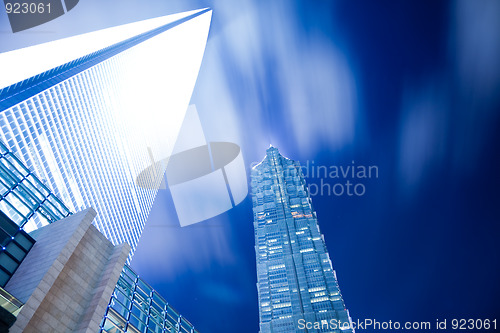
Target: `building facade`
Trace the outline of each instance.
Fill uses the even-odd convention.
[[[260,333],[321,332],[352,332],[351,320],[342,298],[334,269],[324,242],[299,163],[282,156],[276,148],[270,146],[263,161],[251,170],[251,180],[255,236],[255,246],[258,278],[257,283],[259,303]]]
[[[206,43],[212,11],[205,9],[153,19],[0,54],[0,138],[27,168],[26,173],[36,172],[44,186],[51,188],[70,210],[76,212],[91,206],[98,212],[93,224],[115,245],[127,242],[132,246],[129,261],[136,247],[161,180],[162,174],[154,172],[147,181],[137,185],[137,176],[155,160],[167,158],[171,153],[194,87]],[[25,219],[21,216],[14,220],[28,232],[51,223],[43,219]]]
[[[52,223],[71,215],[70,211],[54,193],[40,181],[38,177],[23,164],[15,154],[11,151],[0,141],[0,287],[4,287],[20,265],[35,242],[33,238],[23,229],[25,225],[36,222],[42,224]]]
[[[211,19],[211,10],[205,9],[153,19],[0,54],[0,239],[2,247],[0,253],[0,297],[0,331],[10,327],[10,332],[147,332],[197,332],[192,325],[151,289],[148,307],[141,301],[142,313],[138,315],[136,305],[146,284],[138,278],[126,289],[122,277],[137,245],[163,175],[155,169],[149,177],[137,178],[156,161],[168,158],[171,154],[193,90],[203,55]],[[129,312],[113,317],[113,309],[118,307],[118,290],[131,297]],[[110,326],[109,317],[125,319],[125,327]],[[155,314],[156,305],[160,306],[161,322]]]
[[[60,220],[54,222],[31,233],[36,242],[4,288],[8,293],[22,303],[15,321],[8,331],[12,333],[67,332],[97,332],[102,317],[129,253],[131,247],[125,243],[115,246],[91,224],[96,214],[92,207]]]
[[[199,333],[189,321],[181,315],[159,294],[133,271],[129,266],[125,265],[122,271],[111,298],[104,317],[101,323],[101,333],[118,333],[122,332],[139,333]]]
[[[19,228],[23,228],[27,225],[44,225],[61,219],[70,215],[70,211],[58,197],[43,184],[33,171],[29,170],[11,150],[0,140],[0,210],[4,212]]]
[[[97,214],[91,207],[74,214],[52,193],[0,140],[0,183],[2,191],[0,195],[0,332],[106,332],[110,333],[129,332],[169,332],[198,333],[192,324],[175,310],[125,263],[131,248],[126,242],[115,246],[91,224]],[[28,233],[23,228],[33,219],[47,221],[47,225]]]

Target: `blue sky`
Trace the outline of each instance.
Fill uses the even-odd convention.
[[[497,300],[500,295],[499,239],[500,159],[498,152],[500,115],[500,4],[495,1],[379,1],[237,1],[109,1],[85,0],[64,16],[28,32],[11,35],[4,12],[0,18],[0,50],[4,51],[44,41],[152,17],[203,7],[213,8],[212,28],[192,101],[197,107],[208,141],[228,141],[240,144],[247,166],[262,159],[269,144],[277,146],[283,155],[311,166],[378,166],[378,176],[370,179],[349,179],[367,189],[362,196],[315,195],[312,200],[337,274],[344,299],[353,319],[373,318],[382,321],[432,321],[447,318],[493,318],[498,312]],[[253,229],[250,198],[226,213],[194,226],[179,228],[169,191],[160,191],[131,266],[203,332],[258,332],[258,317]],[[348,179],[309,177],[308,183],[327,188]]]
[[[367,190],[363,196],[315,195],[313,200],[345,301],[353,319],[371,318],[396,321],[431,321],[456,318],[493,318],[497,311],[499,263],[497,239],[499,235],[498,188],[500,184],[498,146],[500,67],[500,7],[493,2],[381,2],[244,2],[236,4],[215,1],[212,5],[214,12],[212,29],[192,102],[196,104],[208,139],[214,141],[233,141],[241,145],[247,165],[262,159],[269,144],[276,145],[285,156],[316,166],[378,166],[379,178],[351,180],[363,184]],[[197,226],[180,230],[164,225],[175,222],[175,214],[168,205],[169,193],[161,193],[155,203],[151,223],[147,226],[133,264],[147,278],[202,330],[226,332],[257,332],[258,321],[251,204],[249,199],[229,212]],[[308,182],[326,189],[346,179],[311,177]],[[163,257],[154,256],[155,246],[164,239]]]

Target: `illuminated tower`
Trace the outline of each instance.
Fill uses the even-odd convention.
[[[170,156],[192,94],[206,45],[212,10],[204,9],[139,22],[0,54],[0,139],[74,212],[93,206],[97,213],[94,224],[114,245],[126,242],[132,246],[130,259],[136,247],[161,181],[161,174],[155,172],[146,184],[137,185],[137,176],[155,160],[161,160]],[[29,232],[51,222],[43,219],[27,220],[24,229]]]
[[[255,236],[255,247],[257,264],[260,329],[260,333],[321,332],[340,332],[340,328],[346,328],[350,322],[349,314],[344,304],[333,267],[323,239],[299,163],[284,157],[274,147],[270,147],[263,161],[252,169],[251,178]],[[313,328],[315,323],[322,326],[318,329]],[[311,329],[305,328],[309,322]],[[349,329],[342,331],[353,331]]]

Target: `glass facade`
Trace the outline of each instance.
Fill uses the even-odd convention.
[[[21,228],[8,218],[4,213],[0,211],[0,287],[4,287],[15,272],[34,244],[35,240]]]
[[[36,241],[24,230],[27,226],[39,224],[44,225],[61,219],[71,214],[68,208],[17,158],[15,154],[8,149],[5,144],[0,141],[0,286],[4,287]]]
[[[174,309],[154,290],[146,283],[127,265],[125,265],[111,299],[102,322],[100,332],[115,333],[124,332],[139,333],[161,333],[165,332],[174,333],[198,333],[194,326]]]
[[[115,245],[126,242],[132,246],[129,262],[135,250],[161,180],[152,178],[147,186],[137,186],[136,177],[151,164],[152,158],[159,160],[168,156],[171,152],[196,80],[207,37],[211,11],[202,10],[177,19],[95,52],[0,90],[0,138],[6,145],[2,145],[2,163],[0,172],[7,172],[6,177],[23,178],[22,183],[41,195],[26,199],[24,186],[14,187],[14,180],[3,185],[3,192],[10,191],[13,199],[20,202],[0,201],[1,209],[15,222],[29,232],[60,218],[69,211],[44,189],[50,187],[72,212],[93,206],[97,213],[94,225]],[[19,161],[28,166],[20,173],[10,172],[17,158],[3,154],[7,146],[19,157]],[[30,220],[34,206],[41,211],[43,218]],[[36,173],[42,181],[34,180],[30,169]],[[56,216],[50,214],[57,209],[62,213]]]
[[[16,271],[35,243],[34,239],[23,229],[27,226],[39,224],[44,225],[61,219],[71,214],[68,208],[39,180],[35,174],[24,165],[14,153],[10,151],[4,143],[0,141],[0,306],[4,312],[0,319],[0,331],[7,330],[13,323],[23,304],[19,300],[3,289]]]
[[[54,222],[72,214],[69,210],[10,150],[0,141],[0,183],[3,189],[0,198],[0,306],[11,315],[4,318],[5,323],[0,319],[0,331],[13,323],[23,304],[13,296],[3,289],[35,243],[35,240],[23,228],[37,220],[43,225]],[[118,333],[116,332],[152,333],[167,332],[198,333],[191,323],[183,317],[174,309],[127,265],[125,265],[114,291],[102,322],[100,332]]]
[[[10,151],[4,143],[0,140],[0,210],[16,223],[19,228],[32,229],[30,226],[43,225],[59,220],[71,214],[69,210],[38,178],[35,174],[24,165],[14,153]]]
[[[299,163],[282,156],[276,148],[270,147],[263,161],[252,169],[251,180],[255,236],[255,247],[257,262],[260,333],[321,332],[348,332],[352,329],[339,329],[348,327],[351,321],[341,295],[336,276],[323,239]],[[309,322],[313,328],[305,330],[303,326]],[[319,323],[320,328],[314,329],[314,323]]]
[[[0,332],[9,332],[9,328],[13,325],[16,320],[18,315],[22,308],[23,308],[24,304],[15,297],[5,290],[0,287]]]
[[[0,288],[0,307],[1,307],[10,313],[14,316],[17,316],[21,309],[23,305],[20,301],[2,288]]]

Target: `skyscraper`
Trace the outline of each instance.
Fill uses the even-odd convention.
[[[136,177],[154,161],[170,156],[194,87],[207,39],[212,11],[204,9],[144,21],[0,54],[0,137],[28,168],[36,173],[73,212],[92,207],[98,212],[93,224],[115,245],[124,242],[131,244],[133,254],[146,221],[161,179],[161,174],[153,174],[147,186],[138,186]],[[51,221],[29,219],[24,227],[29,232]]]
[[[349,314],[344,304],[333,267],[323,239],[299,163],[282,156],[276,148],[270,146],[263,161],[251,170],[251,180],[255,236],[255,247],[257,264],[260,325],[260,333],[323,332],[351,331]]]
[[[90,207],[73,215],[52,192],[0,141],[0,332],[110,332],[173,332],[198,333],[193,325],[125,264],[131,246],[125,243],[115,246],[91,224],[97,213]],[[49,225],[39,228],[28,234],[22,227],[28,221],[38,216],[42,220],[50,221]]]
[[[72,215],[61,202],[4,144],[0,142],[0,296],[0,332],[77,332],[96,331],[113,289],[117,282],[130,250],[130,246],[125,243],[115,246],[91,224],[96,214],[92,207]],[[26,222],[35,218],[50,221],[49,225],[37,229],[29,234],[22,228]]]

